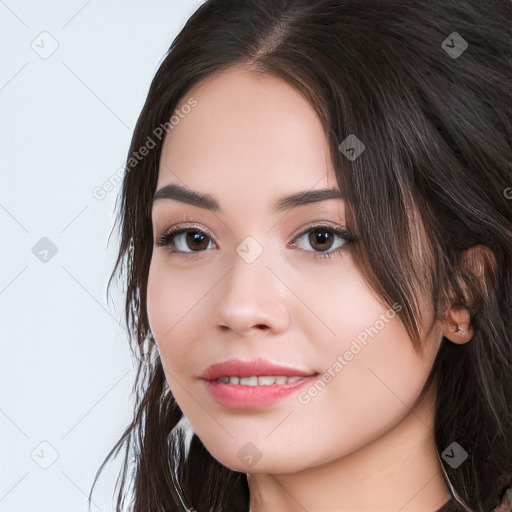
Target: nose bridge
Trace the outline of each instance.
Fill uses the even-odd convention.
[[[270,249],[251,236],[247,236],[236,248],[232,260],[232,267],[220,286],[221,294],[218,298],[217,306],[217,323],[227,326],[234,330],[243,331],[256,327],[260,328],[264,326],[277,330],[284,328],[288,322],[288,310],[281,283],[270,269],[272,268],[272,257]]]
[[[232,260],[232,270],[228,278],[228,288],[225,293],[232,296],[235,301],[247,303],[264,302],[276,294],[275,283],[271,282],[272,274],[268,267],[271,266],[271,257],[268,245],[264,248],[262,243],[252,236],[247,236],[235,249],[235,253]]]

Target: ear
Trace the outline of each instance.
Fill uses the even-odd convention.
[[[496,272],[496,261],[491,250],[483,245],[477,245],[463,252],[458,264],[458,272],[455,278],[460,293],[449,298],[449,307],[442,321],[442,335],[456,344],[466,344],[473,336],[472,314],[483,307],[488,298],[488,286],[489,278]]]
[[[449,310],[442,324],[442,335],[457,344],[463,344],[468,342],[472,338],[474,333],[471,323],[471,317],[468,308],[461,306],[452,306]]]

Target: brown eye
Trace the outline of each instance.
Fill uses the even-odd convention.
[[[330,257],[335,255],[342,250],[342,247],[347,243],[355,240],[354,236],[346,230],[342,230],[326,225],[317,225],[310,228],[297,237],[294,245],[299,247],[313,257]],[[303,238],[311,248],[303,247],[304,243],[302,240]],[[335,243],[338,238],[338,244]]]
[[[159,237],[157,242],[157,246],[162,247],[169,253],[183,253],[186,255],[191,255],[207,250],[211,241],[211,237],[199,229],[191,228],[177,228],[166,233]]]
[[[308,240],[312,247],[316,250],[320,251],[324,251],[331,248],[334,241],[334,237],[332,234],[332,232],[324,228],[317,228],[310,231],[309,234]]]
[[[186,235],[185,240],[186,246],[192,249],[197,250],[203,250],[207,249],[209,237],[201,231],[189,230],[185,232]]]

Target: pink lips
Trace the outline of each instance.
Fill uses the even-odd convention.
[[[202,378],[208,391],[219,404],[232,408],[247,408],[251,409],[269,406],[294,393],[316,379],[318,372],[311,372],[275,364],[263,359],[257,359],[247,362],[234,359],[225,362],[212,365],[207,369]],[[290,377],[299,376],[304,378],[291,383],[252,386],[246,385],[216,382],[218,378],[225,376],[249,377],[264,375],[285,376]]]
[[[202,377],[203,379],[211,381],[223,376],[232,376],[245,377],[269,375],[284,376],[290,377],[295,376],[307,376],[319,374],[317,372],[297,369],[276,364],[262,358],[245,361],[238,359],[231,359],[220,363],[214,364],[208,367]]]

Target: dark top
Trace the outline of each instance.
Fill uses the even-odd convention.
[[[443,507],[434,512],[465,512],[465,509],[452,497]],[[488,512],[508,511],[512,510],[511,508],[507,507],[506,508],[502,502],[501,508],[497,507]]]
[[[453,498],[451,498],[448,502],[444,504],[441,508],[434,512],[465,512],[461,505]]]

